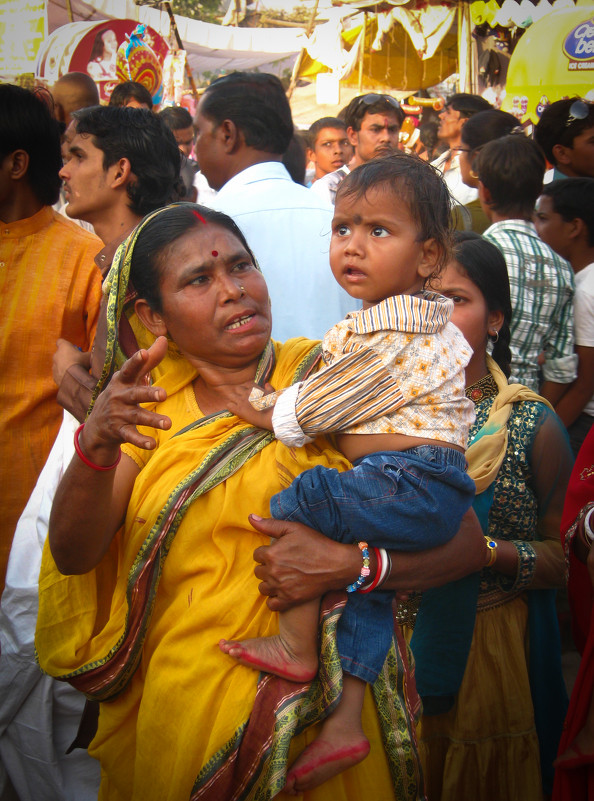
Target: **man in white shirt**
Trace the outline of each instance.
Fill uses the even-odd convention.
[[[462,141],[461,137],[462,129],[467,120],[476,113],[492,109],[488,101],[477,95],[465,93],[458,93],[451,96],[439,116],[438,138],[448,143],[448,150],[431,163],[441,171],[452,196],[459,204],[466,205],[478,198],[478,190],[464,184],[461,173],[459,160]]]
[[[289,104],[279,79],[269,74],[235,72],[213,82],[202,96],[194,120],[196,130],[195,153],[201,170],[211,187],[219,192],[208,205],[231,216],[243,231],[268,284],[273,314],[273,337],[281,341],[301,335],[319,339],[334,324],[353,309],[353,301],[336,283],[330,270],[328,256],[333,212],[331,205],[319,199],[304,187],[293,182],[281,160],[293,134],[293,124]]]
[[[337,189],[341,182],[352,169],[375,158],[389,155],[398,150],[400,131],[405,115],[398,101],[388,94],[368,93],[354,98],[345,109],[344,115],[348,138],[354,150],[351,160],[342,167],[322,177],[312,185],[311,191],[328,202],[334,204]]]

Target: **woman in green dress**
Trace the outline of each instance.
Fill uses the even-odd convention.
[[[472,635],[456,646],[463,656],[458,685],[448,711],[426,709],[421,722],[421,745],[428,796],[433,801],[540,801],[552,786],[552,764],[561,730],[566,699],[560,668],[560,642],[554,602],[555,589],[564,585],[565,571],[559,524],[573,459],[562,424],[544,400],[521,385],[509,385],[509,324],[511,312],[506,266],[499,250],[474,233],[458,234],[455,256],[434,287],[455,301],[453,321],[461,329],[475,352],[466,370],[467,396],[475,402],[476,422],[471,429],[467,457],[471,464],[479,447],[485,473],[477,482],[477,497],[474,507],[490,541],[491,559],[480,575],[475,593],[476,611]],[[412,642],[423,697],[424,643],[415,647],[416,630]],[[440,660],[431,642],[425,643],[434,665]]]

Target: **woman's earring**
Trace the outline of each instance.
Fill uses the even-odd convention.
[[[473,170],[471,170],[470,173],[470,177],[474,179],[474,180],[478,180],[479,177],[477,173]]]
[[[499,332],[500,331],[496,330],[493,332],[489,332],[489,336],[492,340],[493,344],[497,343],[499,339]]]

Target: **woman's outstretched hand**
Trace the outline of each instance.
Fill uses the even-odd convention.
[[[282,611],[309,600],[320,597],[330,590],[343,589],[358,577],[361,564],[360,552],[357,548],[334,542],[313,529],[300,523],[250,515],[249,520],[255,529],[273,539],[270,545],[257,548],[254,553],[254,560],[259,563],[255,568],[255,576],[260,579],[259,591],[268,597],[267,604],[272,611]]]
[[[79,440],[84,453],[93,461],[96,455],[99,464],[108,463],[111,456],[116,455],[120,444],[127,442],[144,449],[153,449],[156,444],[155,439],[137,431],[137,425],[163,429],[167,429],[172,425],[169,418],[146,409],[139,405],[143,403],[160,402],[166,399],[166,390],[148,384],[149,372],[162,361],[167,352],[167,341],[165,337],[160,337],[147,349],[138,351],[122,365],[121,369],[115,373],[105,390],[99,395]]]
[[[150,348],[136,352],[112,378],[109,384],[99,396],[83,430],[79,434],[78,443],[85,457],[96,466],[113,467],[116,469],[98,470],[74,456],[58,487],[52,507],[48,534],[50,546],[56,565],[61,572],[67,574],[83,574],[94,568],[100,562],[124,519],[132,490],[139,468],[132,459],[123,459],[118,463],[119,446],[125,441],[147,449],[155,447],[154,439],[138,432],[136,426],[140,425],[166,429],[172,424],[169,418],[143,408],[138,404],[162,401],[167,397],[164,389],[148,385],[147,380],[151,369],[160,363],[167,351],[167,340],[160,336]]]

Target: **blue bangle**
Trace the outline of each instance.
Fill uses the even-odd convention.
[[[370,568],[370,562],[368,546],[367,542],[362,541],[356,544],[361,551],[363,559],[363,566],[359,578],[353,583],[346,587],[346,592],[355,592],[363,585],[369,576],[371,571]]]

